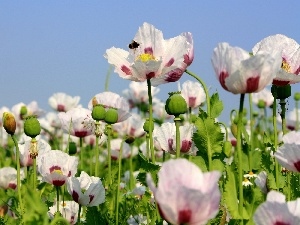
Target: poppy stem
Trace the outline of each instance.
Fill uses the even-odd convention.
[[[108,184],[110,185],[112,184],[111,179],[111,130],[112,128],[110,124],[108,124],[106,125],[107,131],[107,143],[108,159]]]
[[[180,120],[182,120],[178,117],[175,117],[174,119],[176,130],[176,158],[180,158],[180,132],[179,128],[180,126]]]
[[[237,145],[238,163],[239,185],[239,212],[242,219],[242,224],[243,222],[243,201],[244,203],[243,196],[243,183],[242,185],[243,179],[243,172],[242,165],[243,167],[242,154],[242,129],[243,123],[242,125],[243,115],[243,109],[245,94],[241,94],[240,99],[239,111],[238,116],[237,138]]]
[[[154,126],[153,121],[153,116],[152,99],[151,87],[151,83],[150,79],[147,79],[148,92],[149,104],[149,129],[150,147],[151,153],[152,163],[155,163],[155,161],[154,146],[153,141],[153,130]]]
[[[211,116],[210,111],[210,98],[208,90],[206,85],[202,79],[200,78],[195,74],[187,70],[185,70],[185,72],[197,80],[202,86],[204,90],[206,96],[207,112],[207,113],[209,117]]]
[[[253,171],[252,170],[252,153],[254,149],[254,126],[255,122],[253,118],[253,108],[252,95],[253,94],[249,93],[249,103],[250,119],[250,148],[248,148],[248,158],[249,168],[249,172]]]
[[[16,148],[16,156],[17,172],[17,186],[18,198],[20,206],[21,215],[23,215],[24,210],[23,205],[23,203],[21,193],[21,186],[20,169],[20,153],[18,143],[15,135],[11,135],[13,141]]]
[[[122,154],[123,150],[124,138],[121,143],[120,148],[118,159],[118,177],[117,186],[116,203],[116,224],[119,224],[119,216],[118,218],[119,214],[119,203],[120,187],[121,174],[122,162]]]

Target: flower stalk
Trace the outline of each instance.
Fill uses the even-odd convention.
[[[150,79],[147,79],[148,92],[149,104],[149,133],[148,131],[149,137],[150,140],[149,140],[151,155],[152,163],[155,163],[155,155],[154,151],[153,136],[153,130],[154,126],[153,121],[153,116],[152,99],[151,87],[151,83]]]

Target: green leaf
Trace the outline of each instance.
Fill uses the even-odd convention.
[[[190,156],[190,161],[197,165],[201,170],[203,172],[207,172],[208,170],[207,171],[207,166],[206,166],[204,158],[201,156]]]
[[[217,170],[221,172],[223,172],[224,168],[224,163],[219,159],[214,159],[212,162],[212,170]]]
[[[211,97],[210,99],[211,115],[212,118],[216,118],[220,115],[223,110],[224,106],[223,107],[223,102],[219,99],[219,95],[218,93],[214,93]]]
[[[231,170],[229,166],[226,171],[227,173],[227,178],[225,184],[224,192],[223,195],[225,203],[233,219],[241,219],[239,212],[238,205],[237,191],[235,177],[233,172]]]
[[[197,129],[193,136],[193,140],[198,149],[197,155],[205,155],[209,152],[211,153],[211,157],[216,153],[221,153],[223,144],[224,136],[218,123],[217,124],[213,118],[209,118],[203,110],[197,119],[196,118],[195,125]]]
[[[88,207],[87,209],[86,220],[86,224],[89,225],[106,224],[108,224],[105,218],[103,218],[99,215],[101,215],[98,211],[96,206],[92,207]]]

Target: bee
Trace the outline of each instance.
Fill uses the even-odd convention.
[[[128,46],[130,50],[131,48],[133,50],[139,47],[140,44],[133,40],[132,41]]]

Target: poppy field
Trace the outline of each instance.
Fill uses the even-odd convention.
[[[128,46],[108,48],[103,55],[119,77],[131,81],[128,89],[115,93],[108,90],[92,95],[88,105],[80,105],[80,97],[61,92],[49,96],[48,103],[53,110],[49,112],[40,109],[36,100],[28,104],[19,103],[10,108],[0,105],[0,224],[35,224],[39,225],[70,224],[127,224],[131,225],[150,224],[199,225],[203,224],[300,225],[300,112],[299,108],[300,92],[291,93],[300,80],[300,45],[294,40],[282,34],[269,36],[257,42],[250,52],[225,42],[219,44],[212,50],[211,63],[221,87],[232,94],[232,98],[239,100],[239,108],[232,109],[221,101],[218,92],[211,92],[196,71],[188,70],[194,59],[194,42],[192,33],[186,32],[169,39],[164,39],[163,32],[148,23],[143,23]],[[157,96],[164,83],[178,82],[178,88],[169,93],[168,99],[161,100]],[[229,121],[219,121],[224,109],[231,110]],[[296,108],[287,110],[288,99],[294,103]],[[180,83],[181,76],[190,77],[187,81]]]

